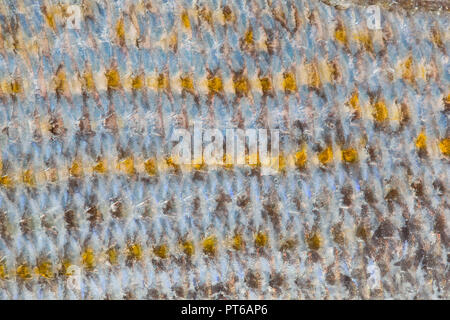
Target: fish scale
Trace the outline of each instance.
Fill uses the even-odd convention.
[[[361,299],[394,298],[449,299],[445,276],[449,237],[448,182],[450,147],[448,116],[450,102],[449,73],[448,2],[434,0],[389,2],[383,1],[223,1],[161,1],[125,0],[112,3],[95,0],[83,1],[79,29],[69,29],[70,1],[12,1],[0,5],[0,299],[217,299],[313,299]],[[182,127],[191,132],[198,123],[221,132],[235,128],[280,130],[279,167],[264,176],[261,163],[207,164],[203,154],[193,164],[179,164],[171,152],[173,131]],[[379,5],[382,21],[380,30],[369,29],[366,21],[368,5]]]

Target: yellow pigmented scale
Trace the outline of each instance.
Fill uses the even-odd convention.
[[[0,280],[6,280],[8,277],[7,273],[7,269],[5,265],[2,263],[0,263]]]
[[[256,234],[255,239],[255,246],[259,248],[265,247],[267,245],[268,241],[268,237],[266,233],[260,232]]]
[[[373,51],[373,47],[372,40],[370,36],[367,32],[362,32],[356,35],[355,35],[354,39],[361,44],[364,49],[369,52],[371,52]]]
[[[47,279],[50,279],[54,277],[53,268],[52,263],[48,261],[44,261],[44,262],[39,263],[37,267],[35,269],[35,273],[40,276]]]
[[[261,78],[260,79],[260,83],[262,91],[264,94],[268,94],[273,91],[272,87],[272,83],[270,79],[271,78],[265,77]]]
[[[140,244],[134,243],[136,244],[131,244],[128,248],[129,255],[128,255],[132,260],[136,260],[138,261],[142,259],[142,248]]]
[[[54,14],[50,12],[49,13],[47,9],[45,12],[45,19],[47,23],[51,29],[56,30],[56,25],[54,17]]]
[[[88,248],[83,252],[82,257],[82,261],[84,265],[87,270],[92,270],[95,268],[95,264],[96,265],[94,252],[92,248]]]
[[[180,78],[181,82],[181,87],[186,90],[190,92],[193,92],[194,90],[194,84],[192,78],[188,77],[182,77]]]
[[[304,149],[300,150],[295,153],[295,163],[296,167],[300,169],[304,167],[306,167],[305,166],[307,162],[307,152],[306,148],[302,148]]]
[[[232,239],[232,248],[235,250],[241,250],[243,247],[243,240],[241,235],[240,234],[236,234]]]
[[[380,123],[386,121],[388,118],[388,110],[384,102],[385,101],[379,101],[375,103],[373,111],[373,116],[376,121]]]
[[[210,236],[203,240],[203,252],[208,255],[210,255],[212,256],[216,254],[217,246],[217,240],[214,236]]]
[[[347,35],[345,30],[343,26],[339,25],[339,26],[335,31],[335,36],[336,40],[337,40],[343,44],[347,44]]]
[[[442,139],[439,143],[439,148],[442,154],[444,154],[446,156],[450,156],[450,138],[444,138],[446,139]]]
[[[117,37],[120,43],[124,43],[125,41],[125,29],[124,20],[122,19],[120,19],[117,24],[116,27],[116,31]]]
[[[298,89],[297,88],[295,77],[292,73],[285,73],[283,76],[283,88],[284,88],[286,92],[294,92]]]
[[[355,91],[350,98],[348,103],[350,107],[356,111],[359,111],[360,109],[360,104],[359,99],[358,92]]]
[[[249,154],[245,156],[245,163],[251,167],[255,168],[260,166],[261,165],[259,157],[259,153],[255,153],[257,154]]]
[[[342,159],[344,162],[351,163],[356,162],[358,159],[358,154],[356,150],[352,148],[347,148],[349,149],[343,149],[342,152]]]
[[[450,105],[450,94],[448,94],[444,99],[444,103],[447,105]]]
[[[185,27],[183,28],[190,29],[191,26],[189,16],[187,12],[183,12],[181,16],[182,25]]]
[[[236,94],[241,95],[247,95],[249,88],[248,80],[244,77],[240,77],[234,81],[234,87]]]
[[[163,259],[167,258],[168,254],[168,249],[167,245],[164,244],[154,247],[153,251],[156,256],[162,259]]]
[[[112,265],[116,265],[118,262],[118,253],[116,249],[114,248],[110,248],[109,250],[108,248],[106,255],[107,253],[107,258],[110,264]]]
[[[24,93],[23,92],[23,87],[21,81],[18,79],[16,79],[11,82],[11,93],[16,94]]]
[[[219,77],[214,77],[208,80],[208,88],[210,92],[210,93],[215,94],[223,92],[223,86],[222,79]]]
[[[23,183],[29,186],[34,187],[36,184],[36,179],[35,179],[33,171],[30,169],[26,170],[22,173],[22,179]]]
[[[251,29],[247,31],[245,35],[245,43],[249,45],[252,45],[254,42],[253,36],[253,32]]]
[[[84,74],[83,75],[83,84],[85,89],[89,92],[93,92],[95,89],[95,83],[94,78],[92,72],[86,70]]]
[[[185,254],[189,257],[193,256],[195,252],[195,248],[193,243],[194,242],[186,240],[188,241],[183,241],[181,245],[182,249],[184,253]]]
[[[132,88],[135,90],[139,90],[143,89],[145,85],[145,81],[143,76],[142,75],[138,75],[133,78],[132,79]]]
[[[426,136],[424,131],[421,131],[419,135],[418,135],[416,140],[415,145],[418,150],[425,150],[426,148],[427,136]]]
[[[413,59],[411,56],[404,62],[403,67],[403,71],[402,78],[408,81],[413,82],[414,80],[413,60]]]
[[[121,81],[120,76],[118,70],[117,70],[113,68],[113,69],[108,70],[105,75],[107,80],[107,85],[109,89],[118,89],[121,85]]]
[[[163,74],[159,74],[157,80],[157,87],[159,90],[163,90],[168,88],[169,86],[169,79]]]
[[[134,162],[133,158],[127,158],[119,162],[118,167],[121,171],[129,175],[133,175],[135,173],[135,169]]]
[[[225,168],[228,169],[232,169],[233,167],[233,163],[232,159],[233,161],[232,155],[228,153],[224,153],[223,159],[224,165]]]
[[[83,171],[82,165],[79,160],[75,160],[72,164],[69,170],[70,175],[74,177],[81,177],[83,173]]]
[[[97,173],[101,173],[102,174],[106,172],[107,170],[106,164],[104,160],[99,160],[93,167],[93,171]]]
[[[147,159],[144,163],[145,170],[148,175],[152,176],[156,175],[157,171],[157,167],[156,162],[154,159]]]
[[[0,185],[4,186],[5,187],[12,187],[13,185],[13,181],[9,176],[5,175],[1,177],[0,178]]]
[[[318,154],[318,158],[319,162],[323,165],[326,165],[332,162],[333,160],[333,151],[331,146],[328,146],[328,147]]]
[[[312,250],[317,250],[321,248],[322,243],[322,239],[319,233],[315,232],[307,239],[308,247]]]
[[[20,265],[19,265],[16,270],[16,275],[20,278],[24,280],[28,280],[32,278],[32,275],[31,270],[28,265],[24,264]]]
[[[202,158],[194,159],[192,167],[193,168],[197,170],[201,170],[205,168],[206,168],[206,164],[203,158],[204,157],[200,157]]]
[[[173,161],[175,160],[171,157],[167,157],[165,160],[167,166],[174,168],[178,167],[177,166],[176,161]]]

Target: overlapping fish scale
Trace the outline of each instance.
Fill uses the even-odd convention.
[[[446,270],[448,245],[449,72],[448,9],[435,12],[422,3],[422,9],[408,14],[400,6],[387,7],[382,2],[383,29],[377,32],[366,28],[364,2],[347,0],[348,8],[330,1],[195,1],[82,1],[82,21],[80,30],[67,29],[67,1],[9,1],[0,5],[0,160],[0,299],[25,299],[284,298],[448,298]],[[281,135],[280,171],[274,176],[260,176],[260,165],[209,166],[205,165],[177,166],[170,157],[170,136],[176,127],[190,128],[201,120],[205,128],[279,128]],[[80,270],[79,288],[70,284]]]

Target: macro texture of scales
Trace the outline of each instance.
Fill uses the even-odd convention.
[[[449,178],[450,136],[448,120],[450,110],[449,25],[448,1],[399,1],[388,7],[385,1],[269,1],[263,0],[157,1],[134,0],[112,1],[1,0],[0,11],[0,299],[122,299],[223,298],[310,299],[449,298]],[[195,121],[212,128],[262,128],[280,130],[279,168],[272,175],[260,175],[261,165],[178,165],[170,155],[170,136],[175,128],[191,128]],[[366,4],[381,4],[381,30],[370,30],[366,21]]]

